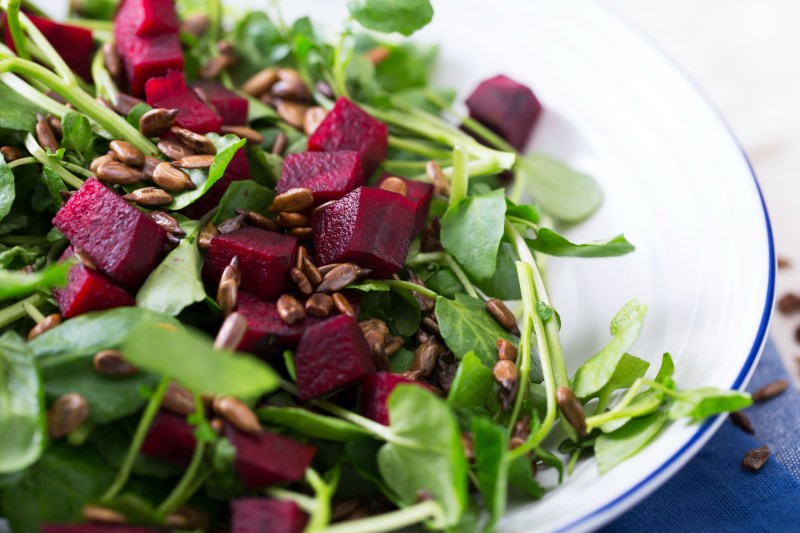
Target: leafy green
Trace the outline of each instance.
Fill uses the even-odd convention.
[[[385,321],[394,335],[411,336],[418,330],[421,320],[421,311],[418,303],[410,292],[404,288],[390,287],[384,282],[377,280],[371,280],[355,285],[348,287],[365,292],[359,304],[359,319],[377,318]]]
[[[631,387],[638,378],[642,378],[646,373],[649,368],[650,363],[632,355],[625,353],[620,360],[612,376],[609,380],[596,394],[600,402],[600,406],[606,405],[611,396],[616,390],[625,389]]]
[[[631,457],[640,451],[653,439],[658,435],[667,420],[667,414],[663,412],[658,412],[645,417],[633,419],[620,428],[610,433],[599,435],[596,440],[594,449],[599,473],[604,474],[621,462]]]
[[[369,432],[353,424],[337,418],[321,415],[300,407],[278,407],[266,406],[257,410],[257,414],[262,421],[291,429],[307,436],[327,440],[346,442],[355,438],[369,436]]]
[[[91,148],[92,144],[93,134],[89,120],[82,114],[70,110],[62,119],[62,129],[63,133],[62,142],[63,147],[77,152],[82,156],[87,156]]]
[[[710,416],[731,411],[735,411],[750,406],[753,402],[750,394],[732,390],[724,390],[711,387],[698,388],[700,389],[682,390],[676,395],[676,399],[669,411],[669,416],[671,420],[687,417],[696,422],[701,421]]]
[[[428,72],[437,53],[437,46],[426,46],[408,43],[398,46],[388,46],[389,56],[375,66],[375,73],[376,79],[383,89],[390,93],[428,86]]]
[[[231,40],[236,43],[237,63],[234,71],[238,80],[243,80],[264,68],[284,60],[290,54],[291,49],[278,28],[263,11],[251,11],[236,23]]]
[[[122,465],[131,442],[137,424],[140,416],[133,415],[113,423],[104,425],[92,432],[89,438],[89,442],[94,445],[109,467],[115,470],[119,469]],[[182,468],[159,459],[140,454],[138,454],[131,473],[161,479],[165,479],[179,475],[183,472]]]
[[[619,235],[606,240],[582,244],[574,244],[551,229],[542,228],[537,231],[537,238],[533,240],[527,240],[531,248],[539,252],[555,256],[586,257],[611,257],[624,255],[634,251],[635,247],[625,239],[624,235]]]
[[[449,207],[441,222],[441,242],[443,246],[472,278],[479,280],[488,280],[494,275],[500,242],[503,237],[506,205],[504,191],[499,189],[492,192],[477,196],[470,196]]]
[[[61,193],[68,190],[61,177],[51,168],[45,166],[43,168],[42,179],[50,195],[52,209],[57,210],[63,202],[61,198]]]
[[[454,408],[463,408],[482,407],[486,405],[487,398],[492,395],[493,379],[492,371],[480,361],[472,351],[464,356],[459,365],[447,397],[447,403]]]
[[[33,293],[39,290],[45,290],[54,287],[60,287],[66,285],[68,272],[73,263],[68,261],[63,263],[54,264],[41,271],[29,274],[22,272],[3,270],[0,269],[0,300],[4,300],[9,298],[25,296]]]
[[[428,288],[441,295],[447,298],[454,299],[456,294],[465,292],[464,287],[452,270],[443,267],[432,273],[422,272],[418,273]]]
[[[36,462],[44,449],[46,428],[44,412],[45,408],[40,379],[35,362],[26,343],[13,331],[8,331],[0,337],[0,436],[0,473],[7,473],[21,470]]]
[[[492,519],[485,529],[490,531],[505,511],[507,490],[509,462],[506,453],[508,446],[508,437],[505,430],[486,418],[477,417],[472,420],[472,429],[474,446],[476,473],[480,491],[483,496],[484,502],[491,515]]]
[[[7,216],[11,210],[12,205],[16,196],[16,190],[14,177],[13,173],[9,167],[0,156],[0,221]]]
[[[222,221],[235,216],[235,209],[244,209],[261,212],[270,204],[274,196],[274,192],[250,180],[232,182],[221,199],[218,210],[213,221]]]
[[[133,330],[124,342],[122,351],[129,362],[141,368],[174,378],[187,387],[197,392],[252,397],[271,391],[279,386],[279,378],[269,366],[246,354],[231,354],[214,349],[211,342],[205,337],[194,331],[160,327],[156,325],[144,324]]]
[[[496,298],[503,300],[521,300],[521,295],[515,262],[516,258],[513,246],[505,242],[500,244],[496,260],[496,268],[494,274],[489,280],[475,281],[475,285],[483,292]]]
[[[36,113],[41,111],[27,99],[11,88],[4,83],[0,83],[0,101],[4,102],[0,113],[0,128],[5,129],[27,132],[32,131],[37,120]]]
[[[409,36],[429,23],[433,16],[433,9],[429,0],[349,0],[348,6],[351,16],[366,28],[384,33],[396,32]]]
[[[544,489],[536,480],[533,471],[530,459],[524,456],[515,459],[509,463],[508,472],[508,481],[510,486],[519,490],[528,496],[535,499],[539,499],[543,497],[545,493]]]

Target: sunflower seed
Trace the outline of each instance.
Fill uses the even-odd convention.
[[[215,55],[201,67],[198,72],[199,77],[203,79],[212,80],[218,77],[226,69],[233,64],[233,59],[235,58],[225,55]]]
[[[326,294],[322,293],[314,293],[307,301],[305,305],[305,310],[307,315],[319,318],[324,318],[330,315],[334,304],[332,298]]]
[[[106,161],[100,165],[97,171],[97,176],[99,180],[107,184],[124,185],[130,185],[146,179],[143,172],[118,161]]]
[[[361,505],[361,501],[357,498],[350,498],[352,499],[345,500],[334,505],[331,512],[331,522],[339,522],[346,518]]]
[[[167,133],[173,127],[180,112],[181,111],[177,109],[155,108],[148,111],[141,116],[139,122],[139,129],[142,134],[147,137],[159,137]]]
[[[115,112],[126,118],[137,105],[144,103],[144,101],[133,96],[123,93],[119,93],[115,101],[112,106],[112,108]]]
[[[227,316],[236,310],[238,303],[238,283],[232,279],[228,279],[221,282],[218,287],[216,299],[224,315]]]
[[[389,329],[387,325],[383,320],[373,318],[371,319],[363,320],[359,322],[359,326],[363,334],[366,336],[368,332],[372,331],[376,331],[380,334],[381,338],[386,338],[390,333]]]
[[[762,469],[769,459],[769,449],[767,445],[764,445],[747,451],[742,461],[742,465],[744,469],[752,472],[756,472]]]
[[[47,120],[53,132],[58,139],[63,138],[63,134],[62,123],[59,118],[52,115],[48,115]]]
[[[82,516],[84,521],[93,523],[106,524],[127,524],[126,516],[116,511],[96,505],[92,505],[86,504],[82,509]]]
[[[178,160],[195,154],[196,153],[180,142],[173,139],[160,139],[157,145],[158,149],[168,158],[172,160]]]
[[[20,149],[15,147],[9,146],[2,146],[0,149],[0,154],[2,154],[3,158],[6,163],[9,163],[25,157],[25,153]]]
[[[274,83],[278,81],[278,69],[274,68],[266,68],[246,80],[242,87],[242,90],[249,95],[254,97],[258,97],[269,90]]]
[[[37,114],[37,122],[35,128],[36,138],[39,145],[53,153],[57,152],[59,149],[59,144],[55,136],[49,123],[41,114]]]
[[[281,79],[273,84],[270,89],[270,93],[273,97],[283,99],[294,101],[311,101],[311,95],[305,84],[300,77],[295,78]]]
[[[311,106],[306,110],[303,121],[303,127],[304,133],[308,136],[312,135],[327,116],[327,111],[323,108],[319,106]]]
[[[233,280],[238,287],[241,283],[241,272],[240,270],[238,256],[234,256],[226,267],[223,271],[220,281],[222,283],[228,280]]]
[[[271,150],[272,154],[278,155],[282,155],[287,146],[288,140],[286,136],[283,132],[278,132],[273,143]]]
[[[169,233],[176,236],[182,237],[186,235],[185,231],[180,226],[177,220],[172,216],[164,212],[158,211],[152,211],[146,215],[164,230]]]
[[[238,215],[222,222],[217,228],[220,234],[225,234],[233,232],[238,230],[244,227],[245,223],[246,215]]]
[[[195,155],[180,159],[171,163],[173,167],[183,169],[204,169],[209,168],[212,166],[215,156],[206,154],[204,155]]]
[[[735,411],[730,413],[730,419],[732,423],[747,433],[751,435],[755,435],[755,430],[748,416],[744,412],[740,411]]]
[[[202,250],[207,250],[210,244],[212,239],[217,235],[219,235],[219,231],[213,223],[209,221],[202,227],[199,233],[197,243],[198,241],[198,247]]]
[[[200,87],[193,87],[192,91],[201,101],[204,105],[216,113],[216,107],[211,101],[207,93],[204,88]]]
[[[318,269],[320,273],[323,277],[333,270],[337,267],[341,265],[341,263],[332,263],[318,267]]]
[[[509,390],[516,381],[518,377],[518,370],[514,362],[506,360],[498,360],[493,367],[493,376],[496,383],[500,386]]]
[[[343,289],[358,279],[358,271],[356,265],[349,263],[343,263],[333,269],[324,276],[322,282],[317,288],[317,292],[337,292]]]
[[[213,406],[213,411],[222,417],[239,430],[252,434],[260,433],[262,429],[257,417],[253,411],[245,404],[236,398],[231,396],[222,396],[214,399]]]
[[[325,202],[314,208],[310,213],[311,217],[315,217],[336,203],[336,200],[330,200],[332,201]]]
[[[110,42],[105,42],[102,47],[102,53],[105,67],[111,76],[115,81],[119,81],[122,75],[123,69],[122,61],[114,43]]]
[[[167,390],[162,401],[161,407],[175,414],[183,416],[188,416],[196,411],[196,404],[194,396],[190,391],[175,381],[171,381],[168,386]]]
[[[584,410],[582,405],[570,388],[561,386],[557,390],[557,404],[565,419],[581,436],[587,437],[585,415]]]
[[[204,135],[196,133],[184,128],[173,126],[169,131],[178,137],[182,143],[197,154],[208,154],[215,155],[217,151],[216,147],[210,139]]]
[[[322,281],[322,276],[318,269],[314,265],[307,257],[303,259],[302,269],[301,269],[312,286],[317,287]]]
[[[89,413],[89,405],[84,397],[76,393],[69,393],[59,397],[50,408],[47,414],[48,431],[51,438],[56,439],[66,436],[81,426],[88,417]]]
[[[110,149],[115,155],[117,159],[123,163],[132,167],[141,168],[144,164],[145,157],[143,153],[131,144],[125,141],[119,140],[113,140],[110,144]]]
[[[156,169],[161,162],[160,160],[154,157],[150,156],[145,156],[144,163],[142,167],[142,171],[146,179],[152,180]]]
[[[385,343],[384,348],[385,352],[388,357],[394,356],[402,347],[404,343],[404,338],[397,336],[393,336]]]
[[[212,428],[216,433],[221,435],[223,433],[225,426],[224,422],[220,417],[215,417],[211,420],[210,424]]]
[[[508,308],[503,301],[496,298],[491,298],[486,301],[486,308],[489,313],[500,325],[514,334],[518,336],[520,332],[516,320],[513,314]]]
[[[501,338],[496,341],[498,357],[501,361],[502,360],[516,361],[517,357],[517,348],[510,342],[506,340]]]
[[[313,205],[313,193],[311,189],[305,188],[292,188],[283,193],[277,195],[268,209],[269,212],[298,212],[306,210]]]
[[[135,202],[143,206],[161,206],[170,204],[173,200],[172,196],[167,192],[162,189],[151,187],[144,187],[146,188],[137,189],[128,194],[122,196],[123,199]]]
[[[391,50],[384,46],[376,46],[365,53],[367,60],[371,62],[373,65],[377,65],[382,62],[389,58],[391,54]]]
[[[105,164],[110,162],[114,162],[118,161],[117,157],[113,152],[109,152],[109,153],[94,159],[91,163],[89,168],[91,172],[97,173],[101,167]]]
[[[63,202],[65,203],[71,199],[77,191],[71,191],[61,190],[60,189],[59,194]]]
[[[97,270],[96,264],[92,258],[82,249],[78,247],[75,247],[73,252],[75,257],[82,265],[91,270]]]
[[[247,319],[242,315],[237,312],[228,315],[224,321],[216,337],[214,344],[214,348],[221,350],[234,351],[242,341],[247,331]]]
[[[271,219],[254,211],[243,209],[236,209],[235,212],[239,215],[244,215],[247,224],[255,227],[269,231],[279,231],[279,225]]]
[[[278,215],[277,222],[282,227],[289,229],[308,226],[309,222],[308,217],[299,213],[291,212],[282,212]]]
[[[302,129],[304,124],[305,115],[309,106],[300,103],[282,100],[278,100],[276,104],[276,110],[281,119],[295,128]]]
[[[391,176],[386,178],[380,183],[379,188],[385,190],[397,193],[403,196],[407,196],[407,185],[403,179],[397,177]]]
[[[174,167],[168,162],[162,162],[154,169],[152,180],[155,184],[164,189],[170,191],[178,191],[190,189],[196,189],[196,186],[185,172]]]
[[[475,454],[473,437],[471,433],[467,432],[461,432],[461,442],[464,449],[466,459],[471,463],[475,461]]]
[[[789,386],[788,380],[782,379],[781,380],[777,380],[767,384],[752,393],[752,400],[757,403],[769,400],[784,392]]]
[[[46,317],[40,322],[35,325],[29,332],[27,336],[27,340],[32,340],[45,332],[57,326],[61,323],[61,314],[51,314]]]
[[[337,309],[340,314],[346,315],[355,318],[355,312],[352,306],[347,298],[340,293],[337,292],[332,295],[333,302]]]
[[[185,17],[180,24],[180,32],[188,34],[198,38],[202,37],[206,32],[210,24],[210,19],[205,13],[195,13]]]
[[[432,316],[424,316],[421,322],[422,327],[429,332],[435,335],[441,335],[440,329],[437,320]]]
[[[442,351],[442,347],[437,343],[435,336],[430,336],[425,343],[421,344],[415,351],[411,367],[411,371],[420,371],[422,376],[427,378],[431,375],[436,367],[437,360]]]
[[[429,161],[426,165],[426,174],[431,180],[436,194],[443,196],[449,196],[450,190],[450,185],[448,179],[443,173],[440,166],[434,161]]]
[[[311,238],[313,234],[312,228],[308,227],[299,227],[290,229],[287,233],[292,236],[302,240],[306,240]]]
[[[277,311],[281,319],[288,325],[292,325],[304,319],[305,317],[305,312],[303,306],[292,296],[285,294],[277,300]]]
[[[308,252],[305,247],[301,245],[298,249],[296,256],[295,263],[296,268],[302,270],[304,262],[308,257]]]
[[[128,376],[136,373],[138,369],[126,361],[122,353],[116,350],[104,350],[95,354],[93,361],[93,366],[98,373],[111,376]]]
[[[263,135],[251,128],[245,126],[229,125],[223,125],[220,131],[226,134],[232,134],[242,138],[246,139],[249,144],[260,146],[264,141]]]
[[[290,276],[292,280],[297,286],[299,290],[302,294],[307,296],[312,294],[314,290],[311,284],[305,274],[299,269],[293,266],[290,270]]]

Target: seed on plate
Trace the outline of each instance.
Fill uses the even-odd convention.
[[[87,522],[105,524],[127,524],[126,516],[116,511],[96,505],[86,504],[82,509],[82,516],[84,521]]]
[[[393,176],[390,176],[383,180],[378,188],[385,190],[397,193],[403,196],[407,196],[407,186],[404,180]]]
[[[173,126],[169,131],[178,137],[181,142],[192,150],[197,154],[210,154],[215,155],[217,151],[216,147],[212,141],[205,135],[199,134],[184,128]]]
[[[769,449],[767,445],[763,445],[761,446],[747,451],[742,461],[742,465],[744,469],[752,472],[756,472],[762,469],[769,459]]]
[[[355,318],[355,312],[352,306],[348,300],[340,293],[337,292],[332,295],[332,299],[335,306],[340,314],[346,315]]]
[[[276,98],[294,101],[302,101],[306,102],[311,100],[311,95],[308,89],[302,79],[298,77],[281,79],[272,85],[270,89],[270,94]]]
[[[117,159],[123,163],[132,167],[140,168],[144,165],[145,156],[141,151],[131,144],[125,141],[119,140],[114,140],[109,145],[110,149],[115,155]]]
[[[41,114],[37,114],[37,121],[35,128],[36,138],[38,143],[41,147],[50,150],[53,154],[59,150],[59,144],[49,123]]]
[[[245,220],[248,225],[269,231],[278,231],[279,227],[276,222],[261,214],[254,211],[243,209],[236,209],[235,212],[239,215],[245,215]]]
[[[277,100],[276,105],[277,114],[288,124],[298,129],[302,129],[304,124],[305,116],[307,110],[309,106],[300,103],[282,100]]]
[[[293,266],[290,270],[290,277],[297,287],[302,294],[307,296],[312,294],[314,290],[311,284],[305,274],[299,269]]]
[[[374,330],[378,331],[383,337],[389,336],[390,332],[387,325],[383,320],[373,318],[371,319],[363,320],[359,322],[360,328],[365,335],[369,331]]]
[[[402,347],[404,343],[404,338],[397,336],[391,336],[384,346],[384,349],[387,356],[390,357],[394,356]]]
[[[792,293],[788,293],[779,299],[777,305],[778,309],[781,313],[786,315],[795,313],[800,311],[800,296]]]
[[[792,262],[787,258],[779,255],[777,258],[777,265],[778,269],[784,269],[788,268],[792,266]]]
[[[109,151],[108,153],[102,156],[97,157],[90,163],[89,170],[95,173],[98,173],[99,169],[105,164],[110,162],[119,161],[114,153]]]
[[[57,326],[61,323],[61,314],[50,314],[32,328],[27,335],[27,340],[32,340],[47,331]]]
[[[185,231],[180,226],[177,220],[173,216],[161,211],[152,211],[146,215],[167,232],[176,236],[182,237],[186,235]]]
[[[497,347],[498,359],[503,360],[516,361],[517,357],[517,348],[510,342],[505,339],[499,338],[496,343]]]
[[[306,240],[311,238],[313,234],[312,228],[308,227],[297,227],[289,230],[288,234],[301,240]]]
[[[188,34],[198,38],[203,36],[206,32],[210,24],[210,19],[205,13],[195,13],[184,17],[180,24],[180,32]]]
[[[436,367],[437,360],[443,349],[437,342],[435,336],[431,336],[415,350],[411,368],[412,371],[421,371],[421,375],[426,378],[430,376]]]
[[[306,301],[305,310],[307,315],[319,318],[325,318],[330,315],[334,305],[332,298],[326,294],[322,293],[315,293]]]
[[[751,435],[755,435],[755,430],[748,416],[744,412],[740,411],[735,411],[730,413],[730,419],[733,424],[741,429],[747,433]]]
[[[312,217],[317,215],[333,205],[333,204],[337,202],[334,200],[330,200],[332,201],[325,202],[314,208],[310,213]]]
[[[144,103],[144,101],[133,96],[123,93],[119,93],[115,101],[111,107],[115,112],[126,118],[137,105]]]
[[[96,353],[93,359],[93,366],[98,373],[111,376],[128,376],[135,373],[139,370],[125,360],[122,352],[115,350],[103,350]]]
[[[771,399],[784,392],[789,386],[788,380],[783,379],[776,380],[765,385],[752,393],[752,398],[754,402],[762,402]]]
[[[469,432],[461,432],[461,442],[464,450],[465,456],[469,462],[474,462],[475,460],[474,442],[472,434]]]
[[[303,260],[302,268],[301,269],[313,287],[318,287],[322,281],[322,276],[320,272],[312,262],[306,257]]]
[[[299,213],[293,212],[281,212],[278,216],[277,221],[280,226],[289,229],[300,227],[307,227],[309,222],[308,217]]]
[[[277,132],[276,136],[271,149],[271,153],[275,155],[281,155],[286,148],[288,141],[286,135],[282,132]]]
[[[496,298],[491,298],[486,301],[486,308],[489,313],[500,325],[514,334],[519,335],[519,329],[517,325],[516,319],[513,314],[508,308],[503,301]]]
[[[160,139],[157,145],[158,149],[169,159],[174,160],[178,160],[192,155],[196,155],[195,152],[182,143],[174,139]]]
[[[190,391],[175,381],[171,381],[169,384],[162,401],[161,407],[175,414],[183,416],[188,416],[196,411],[196,404],[194,396]]]
[[[238,256],[234,256],[226,267],[223,271],[220,282],[222,283],[228,280],[232,280],[239,286],[241,283],[241,274],[239,264]]]
[[[172,166],[170,162],[161,162],[155,169],[153,173],[152,180],[155,184],[164,189],[170,191],[176,191],[196,189],[196,186],[185,172]]]
[[[269,90],[274,83],[278,81],[278,69],[274,68],[267,68],[260,71],[245,81],[242,87],[242,90],[249,95],[254,97],[258,97]]]
[[[516,423],[513,430],[513,435],[520,438],[524,441],[530,436],[531,431],[530,416],[522,416]]]
[[[277,311],[279,316],[286,324],[291,325],[295,324],[305,318],[305,312],[303,307],[297,299],[288,294],[284,294],[277,300]]]
[[[115,45],[111,42],[106,42],[102,47],[102,53],[105,67],[113,79],[117,81],[121,79],[123,68],[122,61]]]
[[[358,271],[356,265],[349,263],[343,263],[334,268],[324,275],[322,282],[317,288],[317,292],[338,292],[357,280],[358,276]]]
[[[178,109],[155,108],[146,112],[140,117],[139,124],[139,129],[142,134],[147,137],[159,137],[167,133],[173,127],[180,112]]]
[[[75,393],[68,393],[59,397],[52,405],[47,414],[48,431],[51,438],[56,439],[63,437],[74,431],[84,423],[88,417],[89,413],[89,406],[85,398],[79,394]]]
[[[118,161],[108,161],[101,164],[97,170],[97,176],[99,180],[105,183],[117,185],[128,185],[136,183],[145,179],[144,173],[140,170],[136,169]]]
[[[53,132],[58,139],[63,138],[63,130],[61,121],[59,118],[52,115],[48,115],[47,120],[49,125],[50,125]]]
[[[292,188],[283,193],[277,195],[267,210],[274,213],[287,212],[298,212],[303,211],[312,206],[314,201],[312,190],[307,188]]]
[[[219,231],[213,223],[209,221],[201,228],[198,237],[198,247],[202,250],[207,250],[210,244],[212,239],[217,235],[219,235]]]
[[[235,215],[237,216],[228,219],[219,224],[218,228],[217,228],[220,234],[225,234],[233,232],[239,230],[245,226],[246,215]]]
[[[379,372],[386,371],[391,371],[391,364],[386,353],[384,348],[385,340],[385,336],[381,335],[377,330],[368,330],[364,335],[373,357],[373,360],[376,368]]]
[[[384,46],[376,46],[365,53],[367,60],[371,62],[373,65],[377,65],[389,58],[391,51],[388,47]]]
[[[257,417],[253,411],[245,404],[236,398],[231,396],[219,396],[214,399],[213,406],[214,412],[221,416],[236,428],[247,433],[254,434],[260,433],[262,429]]]
[[[207,154],[202,155],[194,155],[171,162],[173,167],[183,169],[204,169],[209,168],[212,166],[215,156]]]
[[[421,322],[422,327],[429,332],[435,335],[441,335],[440,329],[437,321],[435,317],[429,316],[424,316]]]
[[[218,287],[216,298],[224,315],[228,315],[236,310],[238,303],[238,282],[234,279],[228,279],[221,281]]]
[[[447,178],[442,171],[441,167],[434,161],[428,161],[426,165],[426,175],[430,178],[434,188],[435,193],[441,196],[449,196],[450,190],[450,184]]]
[[[587,437],[585,415],[584,410],[582,405],[570,388],[562,386],[557,389],[557,404],[566,421],[583,437]]]
[[[256,130],[245,126],[231,125],[223,125],[220,131],[225,134],[233,134],[241,138],[246,139],[249,144],[260,145],[264,142],[264,136]]]
[[[312,135],[327,116],[327,111],[323,108],[319,106],[311,106],[306,110],[303,121],[303,127],[304,133],[308,136]]]
[[[20,149],[15,147],[9,146],[2,146],[0,149],[0,154],[2,154],[3,158],[6,163],[9,163],[25,157],[25,153]]]
[[[162,189],[151,187],[144,187],[146,188],[137,189],[128,194],[122,196],[123,200],[132,201],[143,206],[161,206],[170,204],[173,200],[172,196],[167,192]]]
[[[233,351],[238,347],[247,331],[248,324],[246,318],[237,311],[228,315],[224,321],[216,337],[214,344],[214,348],[221,350]]]
[[[76,247],[73,252],[76,259],[83,265],[87,268],[91,270],[97,270],[96,264],[92,258],[80,247]]]
[[[320,273],[323,277],[336,268],[342,264],[340,263],[332,263],[318,267],[318,269]]]
[[[335,95],[330,85],[326,81],[320,80],[315,85],[316,90],[320,93],[327,98],[332,99],[336,96]]]

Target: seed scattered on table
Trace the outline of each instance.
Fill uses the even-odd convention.
[[[762,469],[767,462],[770,454],[769,449],[767,445],[764,445],[747,451],[742,461],[742,465],[745,470],[752,472],[756,472]]]
[[[795,313],[800,312],[800,297],[793,293],[788,293],[779,299],[777,305],[778,310],[783,314],[787,315]]]
[[[740,411],[735,411],[730,413],[730,419],[733,424],[741,429],[745,432],[751,435],[755,435],[755,430],[748,416],[744,412]]]
[[[781,380],[777,380],[767,384],[752,393],[752,398],[754,402],[762,402],[771,399],[784,392],[789,386],[788,380],[782,379]]]

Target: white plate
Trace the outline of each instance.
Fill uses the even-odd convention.
[[[550,271],[554,301],[562,317],[565,348],[571,372],[607,341],[609,321],[625,302],[635,297],[651,306],[644,331],[632,351],[657,365],[666,350],[675,356],[679,386],[741,388],[746,385],[763,347],[773,301],[774,256],[769,222],[753,172],[732,134],[700,92],[669,62],[620,19],[588,0],[434,0],[435,21],[413,38],[440,44],[441,59],[436,77],[439,84],[456,87],[462,100],[480,80],[502,72],[531,86],[547,110],[536,131],[531,147],[561,158],[599,179],[606,193],[605,204],[593,219],[567,232],[574,240],[587,241],[624,232],[637,247],[635,254],[615,259],[553,259]],[[591,530],[608,522],[662,485],[701,448],[723,421],[721,417],[701,425],[674,424],[641,453],[600,478],[592,460],[579,465],[568,480],[537,503],[512,508],[499,526],[501,532]],[[283,3],[288,17],[309,13],[316,21],[328,21],[325,30],[336,31],[344,13],[343,2],[296,0]]]

